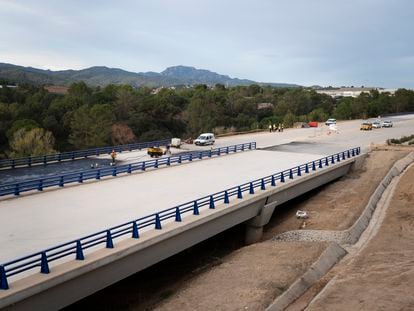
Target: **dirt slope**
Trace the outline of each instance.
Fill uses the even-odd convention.
[[[412,166],[400,180],[395,193],[388,208],[387,213],[378,233],[351,263],[336,270],[335,277],[326,288],[310,306],[307,310],[414,310],[413,286],[414,282],[414,166]]]

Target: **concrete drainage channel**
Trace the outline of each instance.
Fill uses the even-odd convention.
[[[346,249],[348,249],[358,241],[370,223],[378,203],[383,196],[385,191],[395,177],[398,177],[410,164],[414,162],[414,153],[412,152],[404,158],[396,162],[383,179],[371,196],[363,212],[355,223],[349,229],[342,231],[304,230],[296,230],[283,233],[274,238],[275,241],[327,241],[331,242],[315,263],[281,295],[275,299],[273,303],[265,310],[269,311],[284,310],[304,293],[323,276],[348,253]],[[381,211],[385,212],[386,207]]]

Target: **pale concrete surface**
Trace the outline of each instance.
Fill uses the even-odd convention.
[[[341,151],[348,148],[359,146],[366,148],[372,143],[384,143],[389,138],[398,138],[404,135],[414,134],[414,115],[405,115],[396,117],[382,118],[382,120],[392,120],[395,125],[391,128],[387,128],[375,129],[371,131],[360,131],[360,125],[363,120],[339,121],[337,125],[339,133],[333,133],[329,134],[329,129],[324,123],[320,123],[318,128],[292,129],[285,129],[283,133],[273,133],[265,132],[225,137],[217,139],[216,144],[217,146],[242,143],[242,142],[257,141],[257,148],[262,148],[277,145],[288,144],[292,142],[303,142],[315,144],[322,143],[326,146],[325,150],[334,150]],[[309,145],[297,150],[300,151],[308,152]]]
[[[231,145],[256,141],[258,148],[265,148],[271,146],[287,144],[297,141],[303,141],[309,143],[324,143],[328,145],[332,145],[330,149],[334,148],[337,152],[345,149],[355,147],[356,145],[364,147],[368,146],[372,143],[383,143],[390,138],[398,138],[404,135],[409,135],[414,133],[414,114],[391,117],[383,117],[382,120],[391,120],[395,125],[391,128],[372,129],[374,130],[360,132],[360,125],[364,120],[338,121],[337,126],[339,133],[333,133],[329,134],[329,127],[323,123],[319,123],[319,128],[291,129],[286,129],[280,133],[278,132],[270,133],[266,131],[257,133],[237,135],[218,138],[213,146],[199,146],[184,144],[181,149],[171,148],[172,154],[188,151],[196,151],[228,146]],[[119,153],[117,159],[124,164],[150,159],[145,150]],[[102,155],[97,158],[104,159],[110,159],[110,155]],[[160,147],[165,148],[165,146]]]
[[[67,188],[47,191],[10,199],[0,202],[0,263],[64,242],[162,210],[258,178],[322,157],[324,155],[264,151],[256,150],[232,155],[148,172],[144,174],[134,174],[129,176],[114,178]]]

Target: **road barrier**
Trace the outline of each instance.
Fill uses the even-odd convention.
[[[22,158],[6,159],[0,160],[0,169],[7,169],[25,166],[30,166],[34,165],[39,164],[47,165],[48,163],[65,161],[68,160],[74,160],[83,158],[87,158],[89,156],[98,156],[102,154],[110,154],[114,150],[120,153],[124,151],[128,151],[139,150],[150,147],[155,146],[157,147],[170,144],[171,140],[169,139],[164,139],[164,140],[136,143],[123,145],[102,147],[98,148],[52,154],[47,155],[26,157]]]
[[[80,171],[58,175],[48,176],[41,178],[13,183],[9,183],[0,185],[0,196],[11,195],[9,194],[20,195],[20,193],[33,190],[42,191],[46,188],[55,186],[62,187],[67,184],[72,183],[83,183],[84,181],[93,179],[98,180],[106,176],[115,176],[126,173],[130,174],[135,171],[144,171],[150,168],[158,168],[161,166],[169,166],[175,163],[180,164],[183,162],[190,162],[194,160],[200,160],[204,158],[210,158],[214,156],[219,156],[223,154],[235,153],[241,151],[256,149],[256,143],[254,142],[247,143],[218,148],[210,150],[192,152],[188,152],[184,154],[170,157],[159,158],[152,160],[137,162],[123,165],[94,169],[88,169]]]
[[[361,151],[360,146],[316,160],[261,178],[194,200],[126,223],[50,248],[0,265],[0,289],[7,290],[9,286],[8,278],[32,269],[40,267],[40,273],[49,274],[51,271],[49,264],[52,262],[62,258],[71,256],[75,260],[85,260],[85,250],[98,245],[105,245],[106,248],[115,248],[114,239],[128,235],[134,239],[139,239],[140,231],[144,228],[151,227],[157,230],[162,230],[162,224],[166,221],[170,221],[181,222],[184,214],[200,215],[200,209],[203,208],[215,209],[216,203],[229,204],[231,198],[242,199],[244,195],[254,194],[258,190],[265,191],[267,186],[276,187],[278,183],[285,183],[287,178],[292,179],[308,174],[312,171],[316,171],[323,168],[359,155]]]

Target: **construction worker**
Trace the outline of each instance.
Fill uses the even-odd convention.
[[[115,165],[115,161],[117,154],[114,149],[113,149],[110,155],[111,155],[112,162],[111,165]]]

